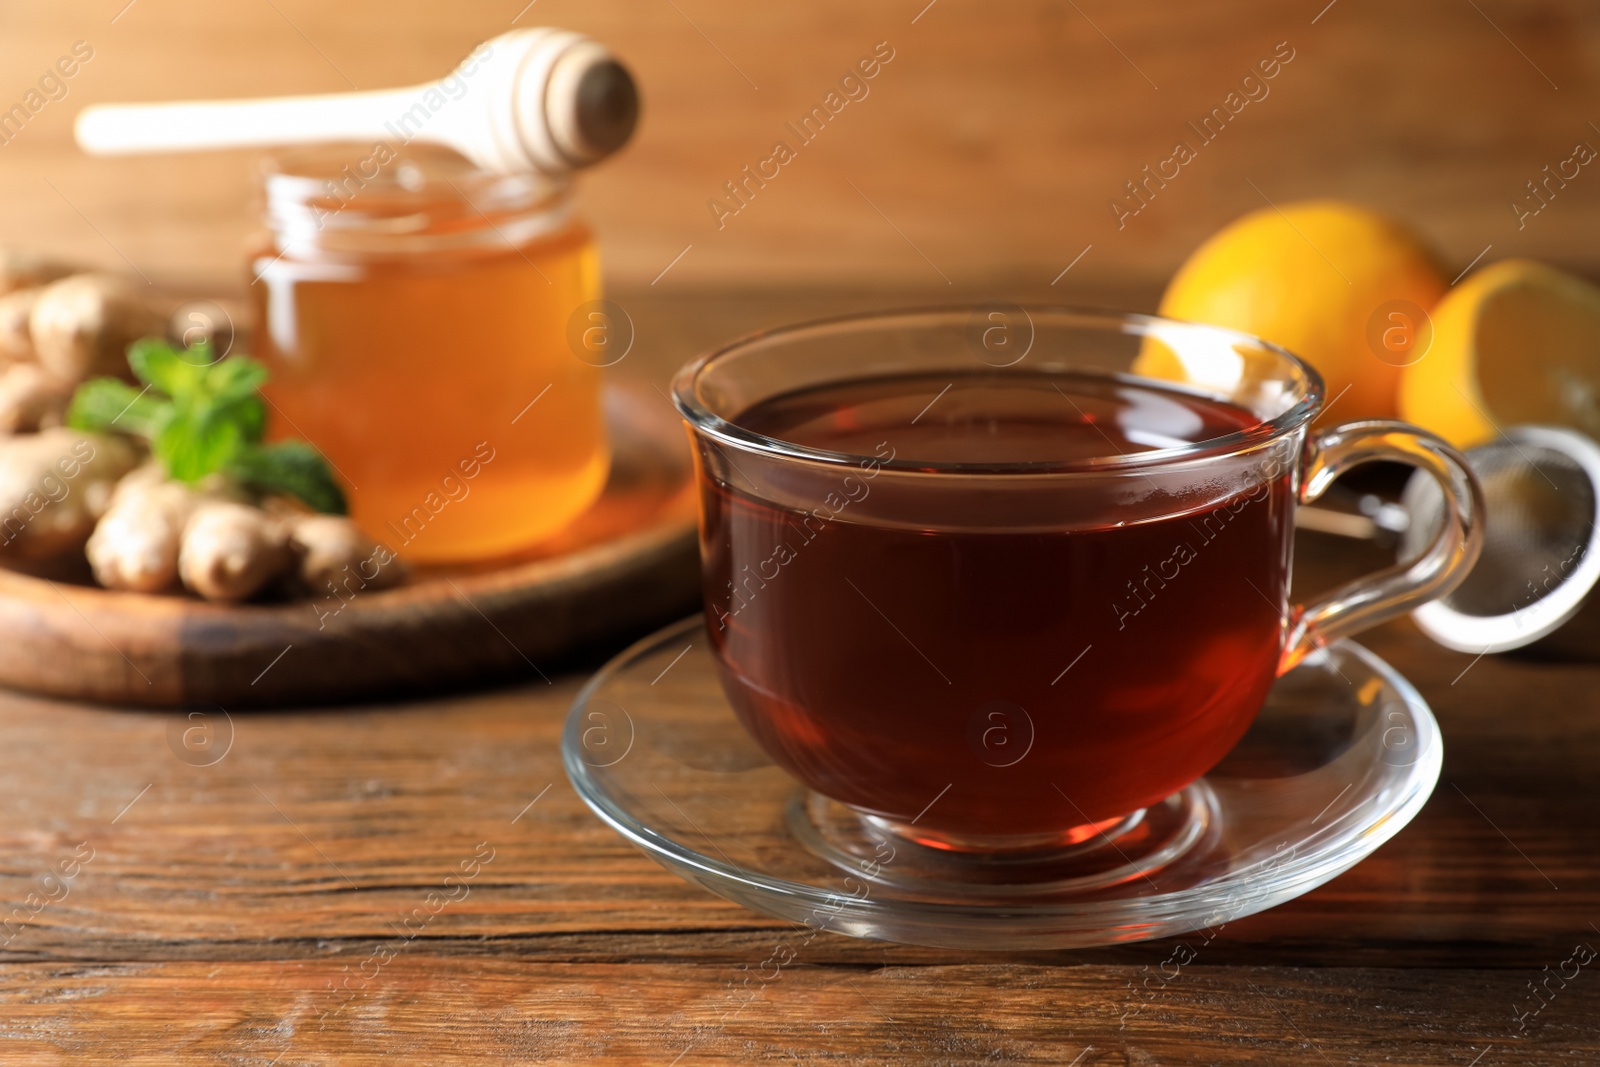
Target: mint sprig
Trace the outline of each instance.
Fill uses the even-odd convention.
[[[347,514],[346,498],[325,458],[307,442],[295,440],[263,444],[266,412],[259,390],[269,377],[265,366],[243,355],[218,360],[207,341],[181,351],[159,339],[148,337],[129,346],[128,361],[143,390],[113,378],[92,378],[77,389],[68,412],[68,424],[77,430],[124,433],[145,439],[170,478],[191,484],[219,471],[256,492],[292,495],[320,513]]]
[[[271,444],[244,449],[236,457],[231,470],[238,479],[262,492],[292,495],[317,511],[334,514],[346,514],[347,506],[342,489],[330,473],[327,461],[313,446],[302,440],[286,440]]]

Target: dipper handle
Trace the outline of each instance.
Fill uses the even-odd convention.
[[[411,108],[427,85],[413,89],[249,100],[184,102],[142,105],[97,105],[86,108],[77,118],[74,131],[80,148],[97,155],[195,151],[305,142],[364,141]]]
[[[505,173],[532,171],[557,174],[588,166],[613,153],[626,142],[638,122],[638,91],[630,74],[601,44],[577,34],[553,29],[513,30],[480,45],[452,74],[440,80],[408,88],[356,93],[229,101],[205,101],[141,105],[97,105],[85,109],[76,119],[75,134],[80,148],[97,155],[204,150],[308,143],[425,141],[451,147],[482,168]]]

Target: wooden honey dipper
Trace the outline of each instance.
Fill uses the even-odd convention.
[[[393,90],[245,100],[90,106],[78,115],[75,128],[77,144],[90,154],[107,155],[337,142],[425,141],[451,147],[485,170],[506,173],[537,171],[554,175],[586,167],[615,152],[629,139],[638,118],[638,93],[632,76],[600,43],[570,31],[541,28],[512,30],[480,45],[452,74],[435,82]]]

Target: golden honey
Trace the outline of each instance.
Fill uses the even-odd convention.
[[[538,176],[489,176],[446,154],[410,154],[375,163],[381,155],[353,152],[340,168],[336,154],[277,161],[265,180],[270,233],[250,252],[255,353],[273,373],[266,391],[272,436],[303,436],[323,452],[346,484],[353,516],[368,533],[417,562],[480,559],[516,552],[558,531],[595,502],[609,466],[595,354],[569,341],[570,328],[600,296],[599,264],[591,233],[572,213],[567,189]]]

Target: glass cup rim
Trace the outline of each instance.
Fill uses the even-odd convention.
[[[942,304],[902,307],[821,317],[746,333],[690,360],[675,374],[670,385],[674,407],[695,432],[729,446],[781,459],[809,461],[834,466],[858,466],[865,462],[878,463],[883,469],[930,476],[955,475],[1055,474],[1137,472],[1181,462],[1218,458],[1256,449],[1279,440],[1311,421],[1321,409],[1326,387],[1316,368],[1284,347],[1243,331],[1144,313],[1066,305],[1014,306],[1030,317],[1043,316],[1084,328],[1145,335],[1162,328],[1197,330],[1234,343],[1260,348],[1285,360],[1306,379],[1304,393],[1288,408],[1257,426],[1181,446],[1084,460],[964,463],[947,461],[905,461],[817,448],[757,433],[713,412],[696,395],[701,377],[719,363],[751,348],[820,330],[849,326],[882,326],[897,320],[913,321],[958,315],[969,316],[992,304]],[[1124,373],[1106,377],[1142,383],[1160,380]],[[1171,382],[1159,382],[1168,388],[1181,387]]]

